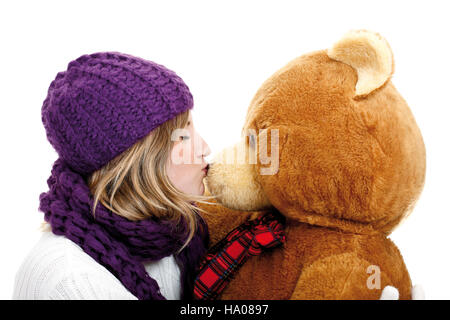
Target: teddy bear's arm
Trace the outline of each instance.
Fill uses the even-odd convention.
[[[403,284],[398,283],[394,284],[385,272],[377,266],[373,266],[367,261],[358,257],[355,253],[342,253],[317,260],[303,270],[292,295],[290,299],[299,300],[319,300],[323,299],[330,300],[352,300],[357,299],[366,300],[378,300],[382,293],[382,289],[388,286],[393,286],[400,289],[400,299],[411,299],[410,290],[404,288],[411,288],[411,283]]]

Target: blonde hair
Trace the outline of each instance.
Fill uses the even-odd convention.
[[[94,205],[91,211],[95,218],[95,208],[99,202],[113,212],[132,221],[144,220],[151,217],[179,222],[183,218],[189,227],[189,233],[186,241],[180,251],[188,244],[194,235],[198,226],[196,211],[206,212],[195,206],[193,202],[209,203],[210,196],[202,196],[188,195],[175,188],[168,178],[166,167],[174,142],[171,138],[173,130],[186,127],[189,117],[189,110],[188,110],[165,122],[153,130],[146,136],[113,159],[101,168],[90,175],[87,182],[94,199]]]

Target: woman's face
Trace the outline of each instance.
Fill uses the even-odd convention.
[[[205,190],[203,180],[207,173],[207,163],[204,158],[210,154],[210,150],[207,144],[195,130],[191,112],[189,112],[189,121],[185,128],[175,130],[172,134],[172,140],[175,141],[166,167],[169,179],[174,186],[180,191],[187,194],[198,195],[203,195]]]

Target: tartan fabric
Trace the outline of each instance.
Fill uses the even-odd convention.
[[[198,274],[195,280],[194,287],[194,299],[199,300],[215,300],[225,288],[233,277],[235,273],[246,261],[251,256],[256,256],[260,254],[264,251],[280,245],[285,242],[284,227],[284,217],[278,213],[270,212],[268,214],[251,221],[246,222],[232,231],[222,240],[209,250],[209,252],[202,260],[198,269]]]

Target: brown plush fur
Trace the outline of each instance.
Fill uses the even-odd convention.
[[[355,93],[360,71],[346,63],[332,59],[326,49],[304,55],[292,61],[264,82],[251,102],[243,129],[279,129],[279,170],[273,175],[257,174],[264,165],[260,163],[250,166],[252,183],[257,185],[272,206],[287,217],[286,242],[283,247],[250,259],[240,270],[222,295],[221,299],[379,299],[382,288],[389,284],[399,289],[400,299],[411,299],[411,282],[400,252],[387,236],[413,208],[423,188],[425,176],[425,148],[420,131],[407,104],[390,80],[394,60],[385,59],[390,65],[383,66],[384,74],[373,70],[365,73],[364,88],[373,88],[370,93],[362,96]],[[205,208],[214,214],[206,216],[214,243],[239,224],[256,214],[243,211],[248,208],[257,209],[261,196],[252,200],[247,189],[246,197],[236,202],[226,196],[218,199],[236,211],[217,206]],[[230,176],[230,164],[213,164],[207,178],[207,185],[212,194],[226,190]],[[370,289],[367,284],[369,266],[377,266],[381,271],[381,284],[379,289]],[[370,74],[377,74],[376,82],[370,83]],[[383,56],[391,49],[385,44]],[[370,47],[374,56],[379,49]],[[234,190],[236,198],[241,190]],[[384,76],[386,81],[378,86]]]

